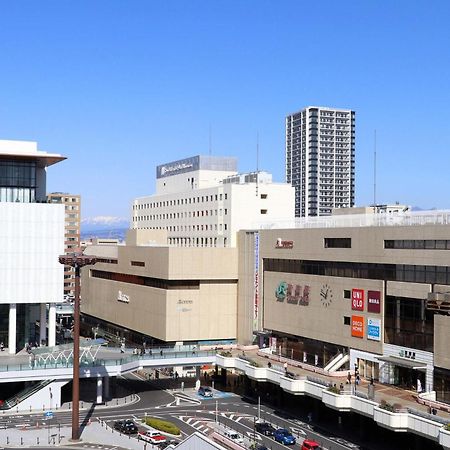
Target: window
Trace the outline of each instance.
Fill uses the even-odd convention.
[[[267,209],[261,209],[260,212],[260,214],[264,214],[263,215],[267,214]]]
[[[145,262],[139,261],[132,261],[130,262],[132,266],[134,266],[145,267]]]
[[[267,199],[267,194],[261,194],[261,199]]]
[[[351,238],[325,238],[324,241],[324,248],[351,248]]]
[[[350,299],[351,297],[351,291],[349,290],[344,290],[343,295],[344,298],[346,299]]]

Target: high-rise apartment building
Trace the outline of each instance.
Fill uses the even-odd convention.
[[[312,106],[286,116],[286,181],[295,187],[295,216],[300,217],[330,215],[333,208],[353,207],[354,203],[355,133],[355,112],[351,110]]]
[[[65,212],[64,250],[66,254],[71,252],[80,247],[80,212],[81,200],[80,195],[75,195],[66,193],[56,192],[47,195],[47,202],[52,203],[63,204]],[[75,275],[74,268],[70,266],[64,266],[64,295],[74,296],[75,292]]]

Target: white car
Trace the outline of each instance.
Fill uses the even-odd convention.
[[[147,431],[145,432],[139,432],[139,436],[138,434],[139,439],[143,440],[152,444],[159,445],[157,444],[165,443],[167,438],[157,431]]]

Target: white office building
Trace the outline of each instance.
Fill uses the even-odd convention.
[[[312,106],[286,116],[286,181],[295,187],[295,217],[302,217],[330,215],[333,208],[346,208],[354,206],[355,162],[355,112],[351,110]]]
[[[236,232],[245,228],[252,228],[256,222],[275,219],[288,219],[294,217],[294,189],[286,183],[273,183],[271,174],[264,172],[241,174],[237,173],[237,162],[235,158],[211,156],[197,156],[157,166],[156,177],[156,191],[154,195],[138,198],[133,202],[131,224],[134,229],[161,229],[167,231],[167,244],[185,247],[236,247]]]
[[[64,252],[64,205],[46,203],[46,168],[66,158],[58,154],[51,154],[37,150],[37,142],[4,141],[0,142],[0,335],[0,341],[10,353],[15,353],[23,348],[26,343],[46,342],[50,345],[56,345],[56,303],[62,301],[64,267],[58,261],[58,256]],[[47,305],[49,311],[47,320]]]

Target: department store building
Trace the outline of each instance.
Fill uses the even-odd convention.
[[[450,211],[375,213],[368,209],[350,209],[328,217],[297,219],[290,222],[264,222],[259,230],[241,231],[238,238],[239,262],[238,342],[251,343],[256,336],[276,353],[333,371],[358,368],[361,376],[394,385],[436,393],[436,398],[450,403],[450,353],[448,349],[450,332]],[[344,214],[357,211],[363,214]]]

